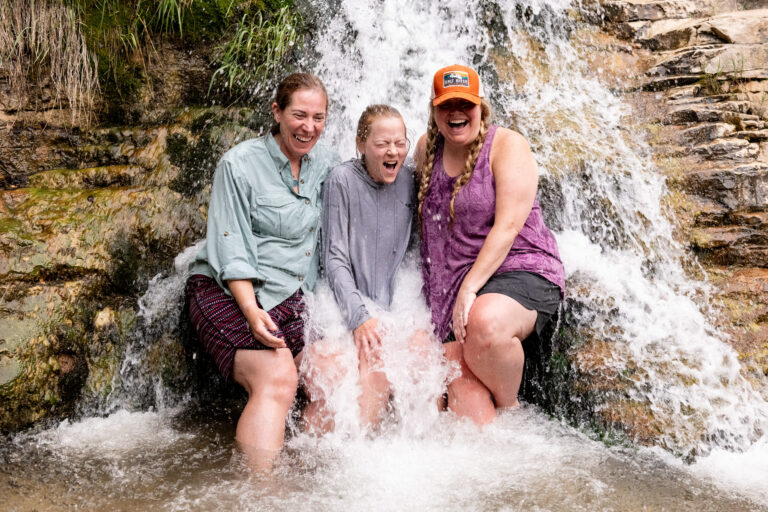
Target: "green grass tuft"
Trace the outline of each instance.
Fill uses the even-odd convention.
[[[265,16],[262,10],[246,10],[240,18],[230,38],[218,47],[215,54],[218,66],[211,79],[209,93],[217,84],[226,88],[230,98],[239,99],[247,95],[265,81],[274,79],[283,66],[288,55],[299,46],[301,39],[300,28],[303,20],[287,5],[280,8],[271,16]]]

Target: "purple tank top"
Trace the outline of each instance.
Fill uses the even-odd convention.
[[[422,208],[422,238],[421,251],[425,298],[431,310],[435,332],[439,339],[444,339],[451,330],[451,314],[459,288],[474,262],[494,222],[495,214],[495,182],[489,163],[491,146],[497,127],[492,125],[489,129],[470,180],[459,192],[454,202],[455,220],[451,226],[449,207],[454,182],[458,178],[451,178],[445,173],[442,158],[442,137],[439,138],[430,184]],[[554,236],[544,223],[538,199],[535,199],[530,213],[507,256],[494,274],[512,271],[529,271],[542,276],[559,287],[564,297],[564,272]]]

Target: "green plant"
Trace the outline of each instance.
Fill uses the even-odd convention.
[[[744,56],[741,54],[739,54],[739,59],[731,58],[732,71],[731,74],[731,80],[734,85],[734,91],[739,92],[740,88],[746,81],[744,75]]]
[[[239,20],[231,38],[217,48],[217,59],[220,64],[212,76],[209,86],[209,94],[217,82],[222,83],[226,88],[230,96],[241,97],[261,82],[276,76],[289,52],[300,43],[300,33],[299,29],[302,19],[288,6],[283,6],[270,17],[265,17],[261,11],[246,11]]]
[[[723,72],[722,72],[720,60],[718,59],[717,69],[713,72],[709,73],[703,73],[699,78],[698,82],[699,84],[707,95],[718,95],[723,93],[723,87],[721,79]]]
[[[178,27],[179,36],[183,35],[183,26],[184,16],[192,4],[193,0],[159,0],[157,3],[157,9],[154,15],[154,22],[166,33],[170,32]]]

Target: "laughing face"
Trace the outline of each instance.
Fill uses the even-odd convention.
[[[481,110],[481,106],[462,99],[452,99],[444,102],[435,107],[434,117],[439,131],[444,137],[448,144],[459,146],[464,146],[469,144],[475,140],[480,132]]]
[[[305,88],[297,90],[292,94],[289,104],[282,111],[276,102],[271,107],[275,120],[279,125],[279,132],[275,137],[281,150],[291,162],[296,162],[309,152],[318,140],[325,126],[327,106],[327,99],[325,94],[322,90]]]
[[[394,182],[401,167],[407,155],[408,147],[404,122],[399,116],[379,116],[372,121],[365,141],[357,140],[357,149],[364,156],[366,169],[373,180],[382,184],[390,184]]]

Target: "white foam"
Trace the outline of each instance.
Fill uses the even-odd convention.
[[[742,453],[716,448],[708,456],[699,458],[691,467],[691,473],[710,481],[715,485],[727,491],[734,491],[740,495],[746,496],[758,503],[768,504],[768,440],[764,437]]]
[[[180,308],[182,300],[184,286],[188,276],[188,267],[190,263],[204,245],[205,241],[200,240],[177,255],[174,261],[173,271],[168,275],[158,274],[151,279],[145,293],[138,299],[139,311],[139,316],[143,318],[147,324],[153,324],[163,317],[169,317],[173,318]]]
[[[442,360],[442,348],[432,333],[431,316],[421,294],[421,274],[416,255],[409,253],[397,273],[391,309],[385,310],[366,298],[365,303],[370,314],[378,319],[382,337],[382,368],[392,386],[393,402],[399,421],[399,427],[415,434],[424,430],[437,419],[436,400],[443,392],[448,371]],[[359,423],[357,355],[351,331],[347,329],[332,292],[325,282],[321,282],[313,294],[307,294],[307,328],[310,339],[321,338],[314,341],[316,350],[322,354],[335,354],[340,365],[347,370],[344,376],[320,376],[315,382],[323,391],[328,409],[334,417],[335,435],[345,438],[351,435],[358,436],[366,433]],[[419,353],[411,345],[412,338],[420,332],[431,339],[427,352]],[[306,354],[301,370],[306,373],[313,362],[311,353]]]
[[[166,410],[162,412],[149,411],[141,412],[130,412],[126,410],[120,410],[106,417],[93,417],[74,422],[65,420],[56,427],[38,434],[36,438],[40,444],[71,457],[82,459],[96,458],[125,459],[133,454],[146,453],[165,448],[172,444],[193,437],[188,434],[182,434],[173,428],[173,410]]]

